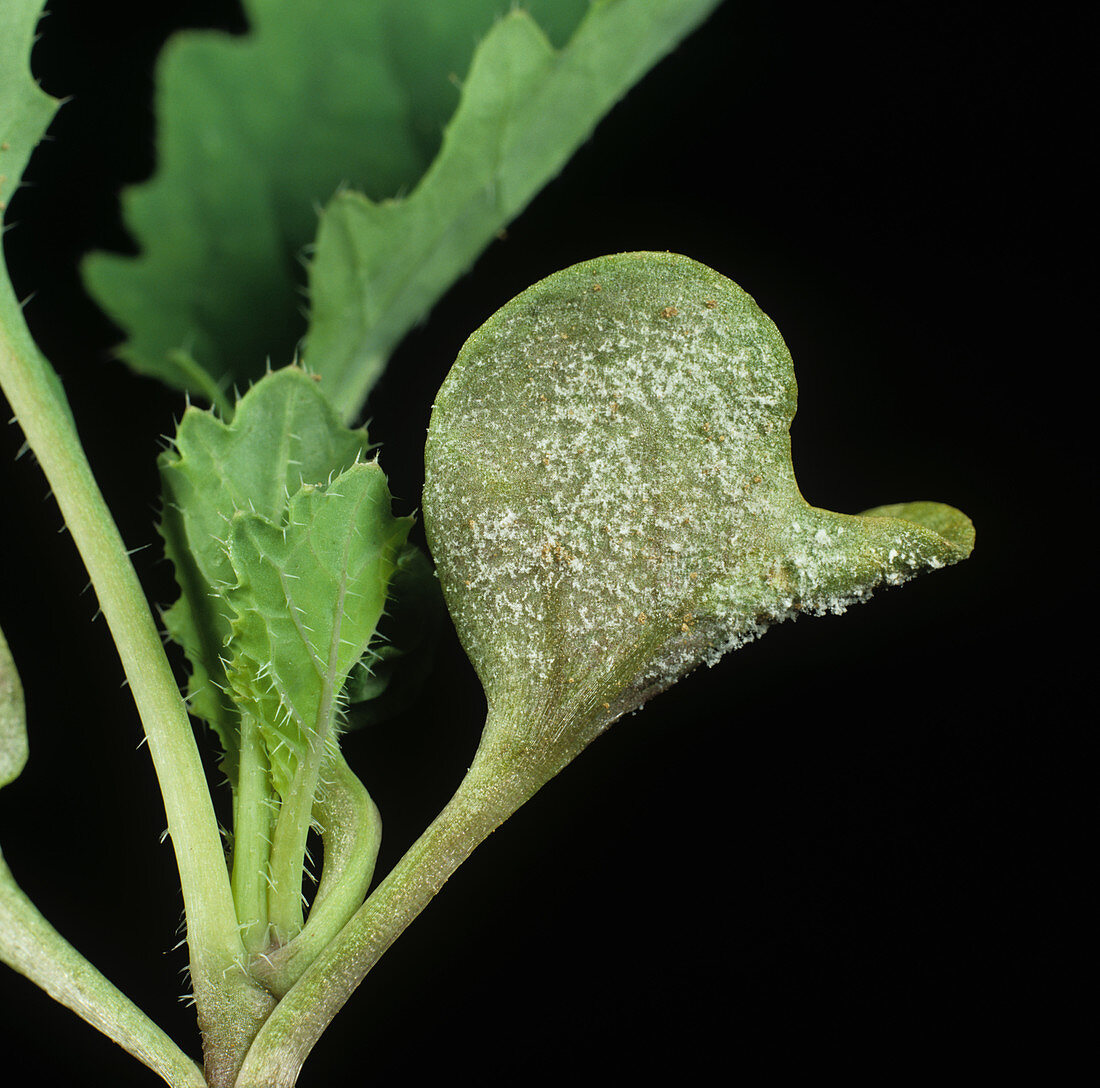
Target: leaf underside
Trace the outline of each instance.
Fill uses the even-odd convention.
[[[280,0],[244,0],[251,31],[241,39],[218,33],[183,33],[170,41],[158,70],[159,165],[156,177],[124,194],[124,218],[142,251],[138,258],[96,253],[84,265],[90,291],[129,337],[119,352],[135,369],[222,404],[225,390],[293,358],[304,333],[302,256],[318,229],[316,208],[333,201],[321,217],[317,259],[310,272],[310,367],[322,375],[341,414],[353,416],[399,338],[569,157],[602,115],[640,75],[717,5],[715,0],[537,0],[518,13],[504,0],[440,4],[397,0],[332,0],[325,4]],[[444,122],[458,108],[432,169]],[[408,200],[388,200],[415,188]],[[453,84],[468,72],[460,94]]]
[[[449,609],[490,699],[559,732],[572,720],[580,743],[700,663],[711,663],[776,622],[805,613],[839,612],[874,589],[965,558],[973,543],[973,526],[955,509],[932,503],[903,504],[849,517],[809,506],[798,491],[791,462],[789,430],[797,395],[789,352],[774,325],[738,285],[685,256],[642,253],[600,258],[553,275],[512,300],[469,339],[435,401],[426,454],[425,525]]]

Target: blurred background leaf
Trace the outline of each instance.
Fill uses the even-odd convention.
[[[317,228],[318,209],[348,185],[372,202],[397,196],[415,187],[438,149],[443,126],[460,101],[459,87],[475,56],[491,53],[494,79],[507,80],[510,44],[501,53],[499,18],[510,9],[506,0],[469,0],[447,4],[407,0],[244,0],[247,35],[189,31],[171,38],[158,65],[158,159],[155,177],[123,194],[124,220],[141,251],[137,256],[93,253],[83,265],[88,288],[128,336],[118,353],[134,368],[227,408],[230,388],[293,360],[305,328],[303,258]],[[518,210],[560,167],[605,111],[634,81],[716,5],[717,0],[538,0],[503,22],[528,26],[544,44],[547,64],[565,71],[573,46],[555,59],[550,47],[563,47],[587,11],[584,27],[634,28],[632,39],[595,34],[598,50],[610,60],[603,86],[558,79],[557,93],[528,103],[504,96],[506,110],[529,109],[526,157],[538,160],[523,189],[472,232],[464,226],[466,191],[436,193],[430,198],[432,239],[454,227],[466,243],[440,270],[440,254],[426,258],[403,217],[390,217],[392,229],[383,233],[383,254],[411,245],[414,264],[394,270],[402,281],[412,278],[412,299],[397,313],[370,312],[370,323],[384,322],[386,339],[333,361],[332,369],[365,366],[375,378],[396,341]],[[497,171],[511,168],[504,149],[483,138],[463,166],[492,183]],[[334,398],[350,416],[372,381],[357,380],[348,394]],[[486,113],[484,82],[462,104],[467,116]],[[321,373],[330,369],[325,338],[311,365]],[[491,102],[483,125],[500,125]],[[467,155],[465,133],[450,159]],[[511,89],[525,96],[534,89],[527,85]],[[415,290],[422,276],[430,286]]]

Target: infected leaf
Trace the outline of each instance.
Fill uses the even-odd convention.
[[[960,512],[934,503],[904,504],[850,516],[813,508],[802,498],[793,475],[788,431],[797,400],[792,363],[781,335],[748,294],[727,278],[681,255],[634,253],[588,261],[546,278],[501,309],[467,341],[435,402],[426,453],[425,525],[448,606],[490,701],[490,720],[554,772],[607,726],[695,668],[762,634],[769,625],[802,614],[840,613],[875,589],[966,558],[974,530]]]

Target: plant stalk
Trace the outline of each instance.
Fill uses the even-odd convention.
[[[363,903],[372,878],[381,840],[381,819],[377,808],[365,788],[349,767],[340,753],[330,757],[314,809],[314,818],[320,824],[324,853],[322,875],[304,927],[289,943],[257,952],[251,959],[250,974],[278,998],[283,997],[318,955],[338,933]]]
[[[88,464],[60,382],[33,342],[9,283],[0,276],[0,385],[47,479],[83,561],[116,644],[144,729],[164,800],[168,826],[179,869],[187,917],[191,975],[204,1045],[218,1067],[235,1064],[272,1002],[243,972],[244,956],[222,844],[201,760],[185,707],[144,594],[125,547]],[[236,1049],[238,1055],[228,1059],[224,1052]]]
[[[494,739],[489,725],[470,769],[452,799],[334,939],[314,961],[284,997],[259,1032],[243,1064],[235,1088],[293,1088],[303,1062],[337,1012],[381,956],[436,895],[446,881],[484,839],[529,799],[555,772],[539,773],[534,765],[512,758]]]
[[[242,940],[247,951],[251,953],[265,947],[268,941],[268,886],[272,828],[275,803],[268,761],[257,723],[249,713],[241,714],[241,742],[236,788],[234,795],[232,888]]]
[[[0,854],[0,958],[161,1076],[173,1088],[206,1088],[207,1083],[198,1065],[168,1036],[76,950],[46,920],[18,886]]]

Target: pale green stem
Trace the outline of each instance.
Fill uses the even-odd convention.
[[[561,765],[548,770],[526,759],[512,757],[493,746],[489,725],[471,768],[450,802],[285,996],[259,1032],[242,1066],[235,1088],[293,1088],[303,1062],[337,1012],[381,956],[436,895],[445,882],[482,841],[542,786]]]
[[[275,801],[267,755],[256,720],[250,714],[241,714],[241,743],[234,803],[232,888],[243,941],[247,951],[254,952],[265,947],[268,941],[268,875]]]
[[[377,808],[364,787],[338,752],[326,770],[322,787],[314,808],[314,815],[321,828],[324,852],[322,877],[302,931],[287,944],[253,956],[250,973],[278,997],[282,997],[363,903],[372,878],[381,839],[381,819]]]
[[[84,958],[49,924],[18,886],[0,854],[0,958],[161,1076],[172,1088],[206,1088],[206,1081],[199,1067],[164,1032]]]
[[[85,457],[60,382],[34,344],[7,280],[0,287],[0,384],[47,479],[85,565],[116,644],[144,729],[162,792],[186,908],[191,969],[198,1015],[210,1062],[223,1070],[235,1065],[257,1023],[271,1006],[242,971],[243,954],[226,863],[205,775],[188,717],[145,597],[126,550]],[[224,1057],[226,1049],[238,1051],[237,1056]]]
[[[300,768],[294,777],[293,789],[282,801],[273,831],[270,864],[270,886],[268,890],[268,912],[271,934],[280,944],[290,941],[302,930],[304,917],[302,886],[304,863],[309,831],[312,823],[313,795],[306,787],[315,788],[315,782],[306,780],[305,768]]]
[[[308,838],[323,765],[328,755],[327,745],[335,727],[337,685],[332,674],[325,677],[324,688],[308,745],[294,774],[290,791],[282,800],[272,839],[270,874],[271,882],[268,905],[270,926],[273,937],[280,943],[287,943],[302,930],[304,918],[302,884]],[[333,629],[329,660],[334,660],[340,636],[340,623],[336,622]],[[342,590],[335,607],[336,616],[343,616]]]

